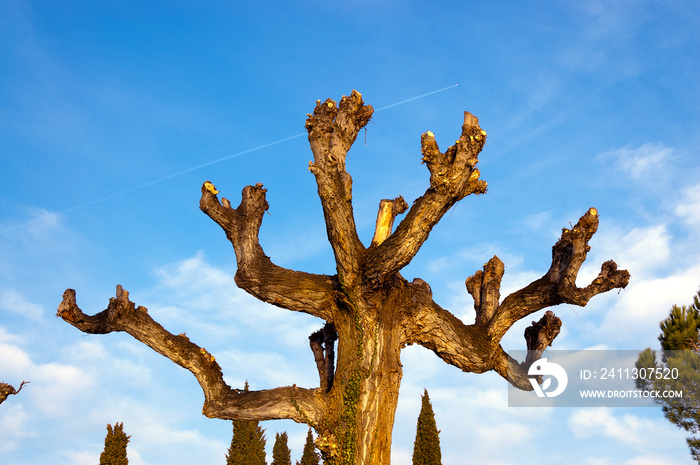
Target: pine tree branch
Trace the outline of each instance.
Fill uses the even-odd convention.
[[[90,334],[105,334],[117,331],[125,332],[182,367],[188,370],[195,376],[203,391],[205,399],[202,413],[208,417],[232,420],[249,420],[290,419],[301,423],[318,422],[323,414],[325,402],[320,391],[299,388],[295,386],[261,391],[251,391],[245,392],[230,388],[225,382],[220,366],[209,352],[193,343],[183,334],[173,335],[150,317],[146,308],[141,306],[137,307],[129,299],[128,292],[117,285],[116,298],[111,298],[107,309],[92,316],[87,315],[77,306],[75,292],[71,289],[66,290],[56,315],[83,332]]]
[[[287,309],[307,313],[329,321],[337,303],[333,297],[339,290],[337,278],[324,275],[319,275],[286,269],[276,265],[265,255],[258,238],[260,228],[264,214],[268,207],[265,195],[266,190],[259,184],[243,188],[241,204],[234,210],[226,197],[219,202],[215,189],[211,183],[207,182],[203,184],[200,209],[216,222],[223,229],[234,248],[238,266],[235,280],[237,285],[260,300]]]

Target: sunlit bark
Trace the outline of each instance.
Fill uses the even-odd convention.
[[[422,159],[431,174],[428,188],[409,208],[403,197],[381,201],[372,243],[366,248],[358,237],[352,205],[352,179],[345,169],[345,157],[360,131],[369,122],[373,111],[355,90],[338,104],[334,100],[319,101],[305,123],[314,160],[308,166],[315,178],[336,266],[334,275],[318,275],[281,268],[265,255],[257,237],[268,205],[262,184],[244,187],[240,203],[235,209],[208,181],[203,185],[199,208],[220,226],[233,247],[237,263],[236,284],[258,299],[289,310],[307,313],[325,320],[326,326],[311,335],[309,342],[319,374],[319,388],[306,389],[295,386],[245,392],[228,386],[213,356],[183,335],[172,335],[149,316],[145,308],[135,306],[120,285],[105,311],[90,317],[77,307],[74,290],[67,290],[57,315],[82,331],[101,334],[123,330],[194,374],[205,396],[203,411],[206,416],[234,420],[290,419],[313,426],[319,434],[317,445],[329,463],[358,464],[386,464],[390,463],[391,436],[402,374],[400,351],[408,344],[419,344],[433,351],[440,359],[466,372],[481,373],[493,370],[521,389],[532,389],[524,367],[554,341],[563,322],[549,310],[524,332],[529,360],[515,361],[501,348],[500,341],[514,323],[542,309],[562,303],[583,306],[595,295],[628,285],[629,273],[610,261],[603,263],[600,274],[585,288],[576,287],[576,276],[590,249],[588,243],[598,227],[598,211],[591,207],[572,229],[564,229],[552,252],[552,264],[545,275],[501,300],[500,287],[506,266],[495,256],[466,281],[466,288],[473,298],[476,314],[475,322],[464,322],[434,301],[429,285],[418,278],[409,283],[399,273],[412,260],[435,226],[452,206],[468,195],[486,193],[487,185],[476,166],[487,136],[476,117],[465,111],[461,134],[453,146],[441,152],[430,130],[421,136]],[[408,210],[407,214],[394,230],[394,219]]]

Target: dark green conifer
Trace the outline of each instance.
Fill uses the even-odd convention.
[[[314,438],[311,429],[309,429],[300,462],[297,462],[297,465],[319,465],[320,461],[319,455],[315,450]]]
[[[233,434],[231,444],[226,457],[226,465],[266,465],[266,456],[265,449],[266,441],[264,435],[264,431],[259,425],[259,421],[233,421]],[[246,380],[244,391],[248,391],[248,384]]]
[[[107,432],[104,449],[100,456],[99,465],[128,465],[127,451],[127,447],[130,437],[125,434],[123,430],[123,423],[115,423],[114,429],[111,424],[107,425]]]
[[[413,460],[413,465],[441,465],[441,452],[439,436],[439,431],[437,428],[434,414],[427,390],[425,390],[422,399],[422,405],[417,424],[416,438],[414,443]]]
[[[288,446],[288,436],[286,432],[281,433],[276,433],[275,443],[274,443],[272,452],[273,458],[271,465],[291,465],[291,452]]]
[[[661,360],[657,361],[655,352],[648,348],[640,354],[635,365],[641,375],[634,380],[639,389],[662,392],[677,391],[682,392],[682,397],[653,397],[654,401],[661,406],[665,417],[672,423],[697,436],[700,431],[700,342],[698,330],[700,330],[700,291],[690,306],[673,306],[668,317],[660,323],[661,333],[659,339],[662,350]],[[686,439],[692,458],[700,464],[700,437],[690,437]]]

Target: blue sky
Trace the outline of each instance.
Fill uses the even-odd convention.
[[[429,281],[436,301],[468,323],[475,315],[463,282],[496,253],[506,265],[502,296],[546,273],[558,233],[594,205],[602,218],[579,283],[594,278],[603,260],[614,259],[633,276],[626,291],[597,297],[585,308],[554,308],[565,324],[553,348],[574,350],[589,348],[640,349],[657,346],[658,324],[673,303],[689,303],[700,286],[700,112],[700,3],[683,1],[491,2],[361,1],[343,4],[317,0],[278,2],[63,2],[4,0],[0,5],[0,380],[17,386],[24,379],[32,382],[0,407],[0,456],[4,464],[92,464],[98,459],[108,424],[122,420],[131,439],[129,457],[132,464],[223,463],[231,434],[231,423],[201,416],[202,392],[190,374],[126,335],[87,336],[53,316],[65,289],[75,287],[79,304],[87,314],[103,310],[119,283],[173,334],[182,332],[216,356],[230,384],[260,389],[292,384],[311,387],[318,383],[307,336],[322,325],[319,320],[262,305],[234,286],[235,257],[221,230],[198,209],[201,183],[209,178],[236,205],[243,186],[263,182],[270,207],[261,231],[261,244],[276,263],[289,268],[333,275],[333,260],[312,175],[306,169],[311,156],[304,133],[305,116],[319,99],[338,99],[356,89],[378,110],[348,156],[348,170],[353,177],[355,215],[362,240],[370,242],[379,199],[403,195],[409,203],[427,189],[429,173],[420,163],[420,135],[430,129],[443,149],[459,136],[464,110],[474,113],[489,136],[479,166],[490,192],[462,200],[444,218],[403,276]],[[404,378],[393,441],[393,464],[409,465],[422,390],[428,388],[436,415],[446,465],[467,463],[514,464],[552,463],[650,465],[691,464],[683,433],[665,421],[659,409],[508,408],[506,382],[494,374],[465,374],[443,363],[427,350],[411,347],[403,351]],[[264,422],[270,449],[276,431],[289,431],[293,460],[299,459],[307,427],[285,422]],[[516,325],[502,342],[506,349],[524,349],[523,330],[537,314]],[[391,106],[446,87],[442,92]]]

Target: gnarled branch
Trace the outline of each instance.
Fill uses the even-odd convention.
[[[92,316],[84,314],[77,305],[74,290],[70,289],[66,290],[56,315],[83,332],[91,334],[105,334],[116,331],[123,331],[192,373],[195,377],[203,390],[205,399],[202,413],[208,417],[232,420],[251,420],[288,419],[307,424],[318,422],[323,414],[325,401],[320,391],[299,388],[295,386],[259,391],[251,391],[245,392],[230,388],[225,382],[220,367],[213,356],[203,348],[193,343],[183,334],[173,335],[150,317],[146,308],[141,306],[137,307],[129,299],[128,292],[118,285],[115,299],[111,298],[107,309]]]
[[[599,222],[597,209],[591,207],[580,219],[573,229],[564,229],[560,238],[552,248],[552,263],[548,272],[541,278],[522,289],[506,297],[496,311],[489,326],[490,334],[500,340],[503,335],[515,322],[538,310],[563,303],[584,307],[593,296],[617,288],[626,288],[631,274],[626,270],[618,270],[617,264],[611,260],[602,264],[600,274],[586,288],[577,288],[576,281],[578,271],[585,260],[590,247],[588,243],[597,230]]]
[[[315,177],[324,214],[328,237],[334,252],[339,279],[348,287],[357,277],[363,253],[365,249],[358,236],[352,208],[352,178],[345,170],[345,159],[360,130],[368,123],[374,110],[371,106],[364,104],[361,94],[354,89],[350,96],[343,96],[339,105],[329,98],[324,102],[317,101],[313,114],[309,114],[306,123],[309,143],[314,156],[314,161],[309,163],[309,169]]]
[[[200,209],[221,226],[235,251],[238,266],[235,278],[237,285],[260,300],[291,310],[304,312],[330,321],[332,310],[337,306],[333,295],[339,288],[337,278],[286,269],[274,264],[264,253],[258,238],[263,216],[268,207],[265,195],[266,190],[259,184],[243,188],[241,204],[235,209],[231,208],[230,202],[223,197],[220,203],[212,184],[207,181],[203,186]]]
[[[15,389],[12,385],[5,383],[0,383],[0,404],[2,404],[10,395],[14,395],[20,392],[24,385],[29,383],[29,381],[22,381],[19,388]]]
[[[603,263],[600,274],[592,283],[584,288],[578,288],[575,283],[578,272],[590,249],[588,243],[598,228],[598,211],[591,207],[572,230],[565,229],[553,248],[552,265],[545,275],[524,288],[511,294],[499,303],[501,282],[504,272],[504,264],[495,256],[484,265],[483,271],[479,271],[465,281],[467,289],[474,299],[476,317],[474,325],[466,325],[452,314],[435,303],[429,295],[413,298],[414,305],[408,320],[406,343],[418,343],[432,350],[443,360],[465,371],[481,372],[493,369],[514,385],[522,389],[531,389],[525,367],[538,358],[560,332],[561,320],[549,311],[539,320],[526,329],[525,335],[528,352],[527,359],[521,363],[509,356],[500,346],[500,340],[510,327],[519,320],[541,309],[563,303],[585,306],[594,295],[616,288],[623,288],[628,284],[630,276],[628,270],[618,270],[613,260]]]
[[[478,119],[469,113],[465,112],[462,134],[452,147],[441,153],[431,131],[424,133],[421,138],[423,160],[430,172],[430,186],[424,195],[416,200],[404,219],[400,223],[393,234],[377,247],[369,250],[365,263],[367,268],[366,275],[372,280],[380,282],[386,277],[393,275],[409,263],[427,239],[430,232],[448,210],[458,201],[471,194],[481,194],[486,192],[487,183],[479,179],[480,174],[476,166],[479,154],[485,144],[486,134],[479,126]]]
[[[492,360],[494,351],[499,345],[490,339],[483,329],[475,325],[467,325],[450,312],[434,302],[430,288],[424,281],[417,279],[407,286],[407,294],[403,299],[407,315],[403,327],[402,344],[418,344],[432,351],[445,362],[467,372],[482,373],[493,368]]]
[[[529,381],[528,370],[532,363],[541,358],[544,351],[547,347],[551,346],[553,341],[559,333],[562,323],[560,319],[551,311],[547,311],[538,322],[533,322],[524,332],[527,348],[527,353],[525,361],[519,362],[502,350],[496,355],[494,370],[516,387],[523,390],[532,390],[532,386]]]

